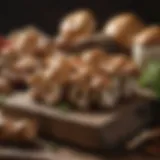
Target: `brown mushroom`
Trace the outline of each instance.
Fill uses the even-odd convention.
[[[68,90],[68,100],[74,105],[80,109],[84,110],[88,109],[91,100],[90,97],[91,90],[90,89],[90,80],[92,72],[86,67],[87,68],[82,68],[80,67],[78,71],[74,74],[72,78],[72,82]]]
[[[103,63],[104,60],[107,59],[107,52],[106,54],[103,50],[99,49],[94,49],[90,50],[84,51],[82,55],[81,56],[82,60],[86,63],[92,67],[96,66],[95,67],[98,68],[97,66],[98,66],[102,63]]]
[[[80,41],[93,34],[94,30],[95,32],[96,25],[94,17],[91,11],[87,9],[80,9],[82,10],[77,10],[73,12],[70,13],[66,16],[62,20],[60,24],[59,30],[58,45],[59,46],[69,46],[73,44],[78,41]]]
[[[141,31],[144,27],[144,25],[142,21],[135,15],[131,13],[121,13],[121,14],[114,17],[109,20],[106,24],[104,28],[104,33],[115,40],[116,41],[120,44],[128,49],[130,49],[132,45],[134,36]]]

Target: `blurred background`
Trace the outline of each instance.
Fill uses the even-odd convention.
[[[51,34],[56,33],[57,25],[62,17],[68,12],[80,8],[89,8],[93,10],[96,16],[99,23],[99,27],[111,16],[123,11],[132,11],[139,15],[140,17],[144,19],[146,23],[160,23],[160,0],[65,0],[9,0],[1,0],[0,11],[0,18],[1,22],[0,29],[1,33],[6,33],[11,30],[15,28],[23,26],[27,24],[33,24],[45,31]]]

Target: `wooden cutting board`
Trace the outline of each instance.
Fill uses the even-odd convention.
[[[126,140],[132,137],[134,133],[138,132],[147,125],[150,121],[150,111],[146,101],[135,98],[124,103],[118,105],[114,110],[91,112],[83,112],[70,110],[68,111],[64,111],[57,108],[59,107],[52,107],[46,106],[42,104],[35,103],[27,93],[18,93],[7,98],[1,108],[8,112],[24,114],[31,116],[37,117],[41,125],[40,132],[48,136],[59,139],[66,142],[72,143],[85,148],[94,150],[103,149],[111,149],[116,147],[123,143]]]

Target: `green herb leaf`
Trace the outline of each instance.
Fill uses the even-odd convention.
[[[70,105],[66,102],[64,102],[60,104],[59,108],[64,112],[68,112],[70,109]]]
[[[45,141],[45,144],[48,149],[56,151],[59,149],[59,145],[58,144],[51,141]]]
[[[53,142],[48,142],[48,149],[49,147],[52,151],[52,149],[55,151],[57,151],[59,148],[58,144],[57,144]]]
[[[156,95],[159,99],[160,97],[160,62],[153,62],[149,64],[143,72],[140,78],[140,81],[139,82],[142,87],[146,87],[151,89],[154,93],[155,92]]]
[[[4,104],[6,97],[5,95],[0,95],[0,104]]]

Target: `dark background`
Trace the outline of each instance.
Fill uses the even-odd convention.
[[[0,28],[0,33],[6,33],[11,30],[15,28],[23,26],[27,24],[33,24],[45,31],[52,34],[56,32],[57,26],[60,20],[63,16],[65,14],[69,11],[80,8],[89,8],[93,10],[99,23],[99,27],[111,16],[123,11],[132,11],[138,14],[142,18],[143,18],[146,23],[160,23],[160,0],[38,0],[4,0],[6,1],[1,0],[0,11],[0,21],[1,19]]]

